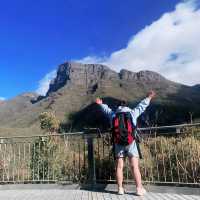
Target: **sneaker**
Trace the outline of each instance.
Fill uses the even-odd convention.
[[[119,187],[118,189],[118,193],[119,195],[123,195],[124,193],[124,188],[123,187]]]
[[[141,196],[143,196],[146,192],[146,191],[143,187],[141,188],[137,188],[136,193],[136,195]]]

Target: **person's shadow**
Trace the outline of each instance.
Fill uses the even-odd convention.
[[[80,189],[83,190],[91,191],[96,192],[107,193],[111,194],[118,195],[118,193],[116,189],[116,187],[112,187],[112,188],[107,187],[107,184],[99,184],[95,185],[82,185]],[[125,194],[133,196],[137,196],[137,197],[139,196],[135,193],[137,192],[131,192],[128,190],[127,192],[125,189]]]

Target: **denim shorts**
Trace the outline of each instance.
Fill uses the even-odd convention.
[[[115,144],[115,157],[118,158],[123,158],[128,156],[129,157],[139,157],[139,155],[137,147],[135,140],[131,143],[131,144],[126,146],[117,144]]]

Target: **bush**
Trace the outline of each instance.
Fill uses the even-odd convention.
[[[52,112],[45,112],[41,113],[39,117],[40,123],[41,130],[42,129],[46,131],[51,133],[56,132],[59,130],[60,124],[59,120],[56,117]]]
[[[30,167],[32,172],[32,178],[35,180],[40,180],[38,181],[47,180],[64,180],[77,181],[81,179],[81,175],[83,172],[83,155],[80,154],[73,149],[68,145],[64,139],[59,136],[51,136],[47,137],[39,137],[39,138],[35,140],[34,144],[32,145],[31,154],[31,163]]]

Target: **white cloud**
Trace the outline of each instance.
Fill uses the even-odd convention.
[[[39,86],[37,90],[36,91],[37,93],[44,96],[44,94],[45,96],[49,88],[49,85],[52,79],[53,80],[56,76],[56,70],[54,70],[44,76],[44,78],[42,78],[39,82]]]
[[[101,63],[107,58],[92,56],[89,56],[85,57],[79,60],[76,60],[76,62],[79,62],[84,64],[88,64],[91,63],[89,64],[97,63]]]
[[[122,68],[125,68],[132,71],[149,70],[155,71],[160,73],[169,79],[178,82],[190,85],[200,83],[200,9],[198,6],[199,0],[189,0],[177,4],[174,11],[165,13],[157,20],[140,31],[132,37],[125,48],[112,53],[108,58],[94,57],[88,56],[78,61],[86,63],[103,63],[118,71]]]
[[[1,97],[0,96],[0,101],[5,101],[6,99],[7,98]]]

